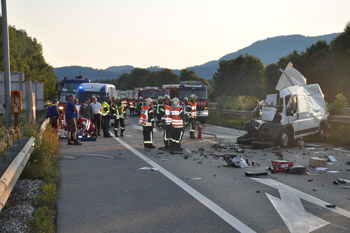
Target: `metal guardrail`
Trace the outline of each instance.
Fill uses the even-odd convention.
[[[240,116],[252,116],[254,115],[252,111],[247,111],[233,110],[225,109],[209,108],[209,111],[215,112],[219,112],[233,115]],[[328,118],[328,122],[333,123],[337,123],[350,124],[350,116],[342,116],[336,115],[334,116],[329,116]]]
[[[4,207],[17,181],[28,161],[34,148],[35,142],[35,138],[31,137],[20,152],[17,155],[0,179],[0,212]],[[45,130],[49,121],[47,118],[41,126],[40,131],[40,136],[41,138],[42,134]]]

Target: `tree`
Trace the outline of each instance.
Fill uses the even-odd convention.
[[[264,67],[261,61],[257,58],[253,56],[249,55],[241,55],[235,59],[230,60],[226,61],[227,60],[220,61],[218,71],[214,75],[214,91],[213,95],[216,97],[223,95],[231,96],[248,95],[257,96],[261,97],[262,93],[264,78]]]
[[[30,38],[24,30],[18,30],[11,26],[9,28],[10,60],[11,68],[10,66],[12,72],[25,72],[25,81],[42,81],[44,84],[44,96],[45,100],[51,99],[56,97],[55,87],[56,85],[57,79],[53,71],[53,67],[47,64],[43,56],[42,47],[35,38]],[[4,54],[3,42],[3,38],[2,31],[0,31],[0,69],[4,71],[4,59],[2,55]],[[2,22],[0,25],[2,28]]]

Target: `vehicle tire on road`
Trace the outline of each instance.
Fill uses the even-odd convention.
[[[265,141],[252,141],[251,144],[252,148],[255,149],[259,149],[272,148],[274,147],[274,143],[273,142]]]
[[[293,144],[293,140],[291,134],[288,130],[283,130],[280,134],[278,138],[278,144],[282,147],[287,147]]]

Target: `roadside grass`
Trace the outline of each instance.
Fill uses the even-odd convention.
[[[34,203],[36,208],[35,209],[33,218],[28,222],[31,232],[40,233],[48,233],[55,232],[55,228],[57,192],[58,170],[58,156],[59,152],[58,148],[59,142],[57,133],[48,125],[41,138],[37,136],[35,148],[27,165],[22,174],[22,178],[35,179],[41,179],[44,183],[41,188],[41,193],[36,199]]]
[[[43,184],[41,187],[41,194],[35,198],[34,204],[35,208],[32,219],[27,222],[31,233],[50,233],[55,232],[56,227],[55,223],[56,217],[57,185],[58,177],[58,157],[59,151],[58,147],[59,143],[59,139],[55,130],[53,130],[49,124],[47,128],[43,133],[42,137],[40,137],[40,129],[38,129],[38,123],[36,122],[29,123],[23,119],[17,129],[13,127],[9,128],[2,124],[0,124],[0,156],[4,155],[7,147],[11,147],[13,142],[25,138],[29,138],[32,136],[36,138],[34,150],[26,166],[21,175],[21,179],[38,179],[43,180]],[[46,110],[41,111],[37,111],[37,116],[38,122],[42,122],[45,115]],[[4,116],[2,113],[0,116],[0,122],[5,122]],[[24,117],[26,115],[22,113]]]

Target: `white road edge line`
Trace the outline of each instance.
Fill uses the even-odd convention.
[[[241,232],[247,233],[251,233],[256,232],[250,228],[239,220],[210,200],[190,186],[162,167],[158,164],[141,153],[119,138],[117,138],[111,133],[113,136],[113,138],[132,152],[137,156],[146,162],[153,167],[158,168],[161,173],[176,184],[185,191],[204,205],[220,217],[230,225],[236,229]]]

